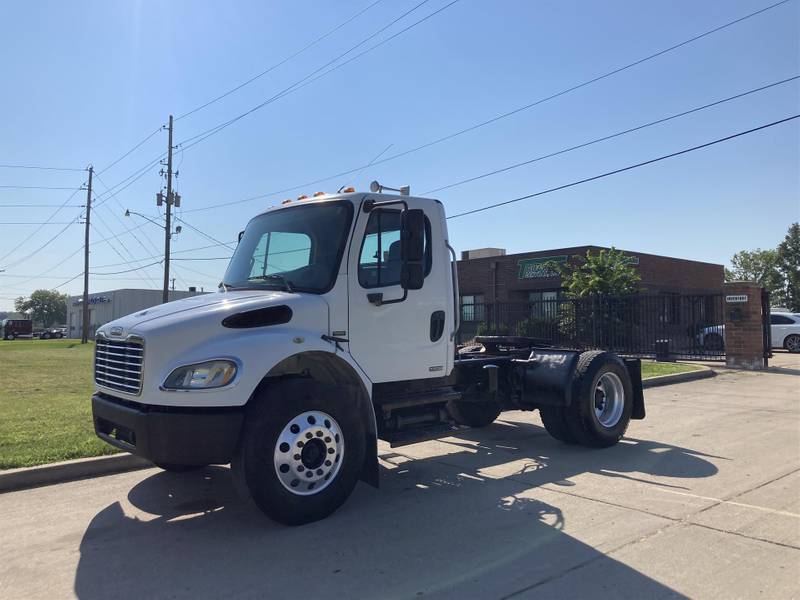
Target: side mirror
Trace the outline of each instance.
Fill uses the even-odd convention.
[[[401,213],[401,259],[402,263],[401,280],[401,287],[406,290],[417,290],[423,287],[424,280],[425,228],[425,218],[424,211],[419,209],[407,209]]]
[[[401,272],[401,287],[405,290],[417,290],[423,288],[424,278],[424,265],[420,262],[410,262],[403,264]]]
[[[401,217],[401,260],[417,262],[423,260],[424,256],[425,221],[424,211],[419,209],[409,209],[402,212]]]

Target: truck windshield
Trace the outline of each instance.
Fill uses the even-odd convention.
[[[352,220],[353,205],[346,201],[338,201],[302,205],[269,212],[257,217],[250,221],[226,271],[223,281],[225,288],[280,289],[321,294],[327,292],[334,284]]]

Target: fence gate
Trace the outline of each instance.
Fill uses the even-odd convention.
[[[515,335],[535,338],[543,344],[579,349],[604,349],[625,355],[670,359],[725,360],[724,329],[724,295],[720,293],[698,295],[670,294],[543,300],[520,303],[492,303],[465,305],[462,309],[462,326],[459,333],[459,341],[464,344],[477,335]]]

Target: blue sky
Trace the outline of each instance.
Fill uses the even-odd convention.
[[[434,17],[332,73],[246,117],[202,143],[176,154],[185,220],[218,240],[231,241],[250,217],[282,198],[352,184],[363,190],[373,178],[390,185],[408,184],[418,193],[704,104],[800,73],[800,0],[788,3],[629,70],[457,138],[345,177],[273,197],[206,211],[190,210],[279,190],[363,165],[389,147],[384,156],[402,152],[574,85],[770,4],[764,1],[605,1],[461,0]],[[0,100],[0,164],[104,168],[173,115],[183,114],[278,62],[370,4],[372,0],[225,3],[189,0],[165,2],[47,2],[7,4],[0,22],[3,88]],[[800,218],[800,126],[793,122],[635,171],[449,222],[450,236],[457,250],[495,245],[513,252],[590,244],[724,263],[739,249],[776,246],[791,222]],[[800,112],[800,85],[795,81],[715,108],[437,194],[450,214],[527,194],[688,147]],[[176,122],[175,139],[180,142],[250,108],[303,77],[417,4],[421,0],[383,0],[316,46],[221,101]],[[82,271],[81,251],[39,279],[30,280],[82,247],[83,226],[72,225],[41,252],[21,261],[64,226],[0,225],[0,256],[14,250],[0,265],[0,310],[12,308],[14,297],[62,283]],[[156,226],[122,215],[124,207],[158,218],[154,197],[162,184],[156,166],[97,209],[95,240],[124,232],[123,225],[138,226],[139,241],[129,234],[92,247],[92,270],[110,272],[132,268],[113,265],[134,256],[145,265],[164,243]],[[166,133],[159,133],[95,181],[100,194],[158,156],[166,147]],[[0,169],[0,185],[79,187],[85,173]],[[174,262],[178,285],[215,286],[224,270],[225,260]],[[161,266],[156,264],[139,272],[93,277],[91,292],[126,287],[160,287]],[[71,192],[63,190],[0,190],[0,204],[61,204]],[[0,221],[45,221],[55,208],[0,208]],[[449,2],[431,0],[358,50],[365,49]],[[173,243],[174,252],[209,245],[208,240],[186,227]],[[78,216],[81,192],[52,221],[62,224]],[[226,257],[224,247],[173,255],[182,258]],[[83,287],[79,277],[58,289],[75,294]]]

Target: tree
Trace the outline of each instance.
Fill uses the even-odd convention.
[[[752,251],[744,250],[734,254],[731,260],[731,269],[725,269],[725,281],[752,281],[764,287],[770,294],[773,304],[782,304],[784,294],[784,278],[778,268],[779,260],[777,251],[770,249],[765,250],[757,249]]]
[[[35,291],[27,298],[20,297],[15,300],[15,306],[16,310],[25,314],[33,320],[40,323],[45,327],[49,327],[55,324],[66,322],[67,300],[67,295],[59,293],[55,291],[40,289]]]
[[[777,267],[784,279],[783,304],[793,312],[800,312],[800,223],[794,222],[790,227],[783,241],[778,245],[777,254]]]
[[[574,257],[572,261],[565,264],[551,263],[547,267],[560,273],[562,278],[562,284],[568,296],[574,298],[581,298],[593,295],[614,296],[622,296],[634,294],[640,291],[640,276],[631,263],[631,259],[613,247],[609,249],[604,249],[594,255],[589,250],[584,257]]]

